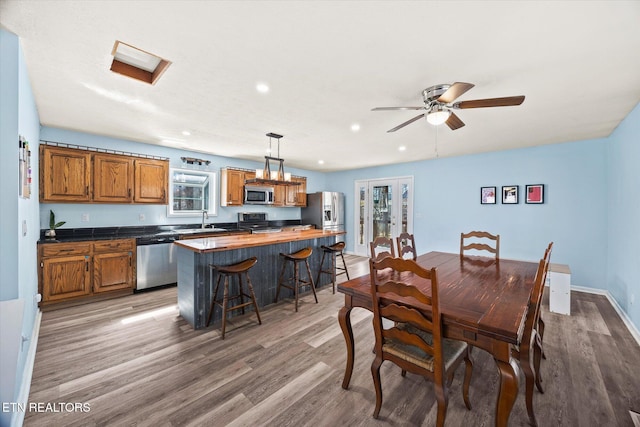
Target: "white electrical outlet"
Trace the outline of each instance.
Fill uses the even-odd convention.
[[[83,213],[81,216],[81,221],[84,222],[89,222],[89,219],[90,217],[88,213]]]
[[[145,221],[145,214],[141,213],[139,215],[139,221]]]

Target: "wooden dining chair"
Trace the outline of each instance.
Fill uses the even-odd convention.
[[[455,371],[464,359],[466,367],[463,388],[463,397],[466,407],[470,410],[469,389],[473,365],[470,355],[470,347],[465,342],[443,338],[442,333],[442,322],[438,297],[438,281],[436,268],[427,270],[419,266],[415,261],[398,258],[387,257],[377,261],[370,259],[371,290],[373,301],[375,344],[375,357],[371,368],[376,394],[376,402],[373,417],[378,418],[382,402],[382,390],[380,372],[380,367],[385,360],[391,361],[402,369],[402,375],[405,376],[407,371],[420,375],[434,382],[437,405],[437,425],[443,427],[448,403],[448,393]],[[410,305],[396,302],[399,296],[417,301],[421,306],[420,310]],[[389,268],[393,271],[391,275],[381,271]],[[431,297],[424,293],[421,289],[430,291]],[[394,322],[383,323],[383,318]],[[399,278],[407,278],[404,282]]]
[[[394,244],[392,239],[382,236],[374,238],[374,241],[370,242],[371,259],[379,260],[385,257],[396,257],[395,253]]]
[[[413,234],[402,232],[396,239],[397,248],[398,252],[398,257],[405,258],[405,254],[411,254],[411,259],[416,260],[417,258],[417,253]]]
[[[499,259],[500,239],[500,235],[494,235],[484,231],[472,231],[468,233],[461,233],[460,244],[460,255],[463,256],[464,252],[472,250],[487,251],[495,255],[495,259]],[[472,243],[464,243],[468,240],[472,240]],[[486,240],[480,240],[483,239],[488,239],[488,244]]]
[[[536,345],[534,348],[534,363],[536,374],[536,386],[542,394],[544,391],[542,385],[542,378],[540,374],[540,370],[541,358],[546,359],[543,343],[545,323],[542,317],[542,311],[540,307],[541,301],[540,301],[539,309],[537,315],[534,326],[536,330]],[[553,242],[550,242],[544,253],[544,259],[546,267],[543,279],[543,289],[539,297],[541,300],[544,292],[544,287],[546,283],[546,277],[548,273]]]
[[[546,279],[546,272],[548,269],[548,264],[543,257],[539,262],[533,289],[531,294],[521,342],[519,345],[513,345],[511,349],[512,357],[518,360],[525,377],[525,392],[526,406],[529,418],[530,424],[537,427],[537,424],[533,408],[533,389],[539,378],[539,363],[536,367],[535,356],[536,349],[538,342],[536,327],[536,323],[539,318],[540,306],[544,289],[544,283]]]

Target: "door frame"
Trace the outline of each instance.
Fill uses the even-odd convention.
[[[394,215],[396,219],[392,233],[392,237],[398,236],[402,229],[402,212],[401,191],[402,185],[406,185],[408,193],[407,202],[407,232],[413,233],[414,182],[414,176],[402,176],[400,177],[394,177],[356,180],[354,184],[354,241],[354,254],[364,256],[369,256],[369,244],[373,231],[373,204],[371,199],[373,187],[382,184],[392,185],[392,196],[394,193],[399,200],[393,204],[395,210]],[[361,206],[363,209],[364,216],[363,237],[361,240],[360,227],[360,216]],[[364,201],[361,200],[361,190],[364,189]]]

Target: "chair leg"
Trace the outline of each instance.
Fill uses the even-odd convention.
[[[541,358],[544,353],[542,347],[541,339],[539,335],[535,333],[535,342],[533,346],[534,348],[533,362],[534,366],[535,378],[535,384],[540,393],[544,393],[544,390],[542,386],[542,380],[540,370]]]
[[[533,361],[531,359],[531,350],[529,350],[529,356],[525,358],[520,357],[520,364],[525,376],[525,394],[526,406],[531,426],[537,426],[537,422],[535,416],[533,408],[533,393],[535,378],[533,365]]]
[[[349,280],[350,280],[349,274],[348,272],[347,265],[344,259],[343,253],[341,251],[340,254],[343,264],[344,270],[348,281]]]
[[[257,316],[258,322],[260,325],[262,323],[261,320],[258,306],[253,287],[249,276],[248,273],[244,273],[246,274],[247,284],[249,292],[249,294],[253,302],[254,308]]]
[[[441,385],[437,384],[434,384],[435,391],[437,402],[437,418],[436,425],[439,427],[443,427],[446,416],[447,409],[448,405],[448,388],[445,384]]]
[[[373,378],[376,395],[376,402],[374,411],[373,416],[376,420],[378,418],[381,407],[382,401],[383,396],[382,395],[381,381],[380,374],[380,367],[383,361],[381,357],[376,356],[371,366],[371,370]]]
[[[332,285],[332,293],[335,294],[336,278],[336,256],[335,252],[331,252],[331,265]]]
[[[225,337],[226,324],[227,314],[227,310],[229,295],[229,276],[225,274],[224,285],[224,294],[223,298],[222,317],[222,329],[221,331],[223,340]]]
[[[463,386],[463,398],[466,406],[468,410],[471,410],[472,408],[469,397],[469,392],[471,379],[473,368],[473,360],[471,357],[471,352],[473,347],[468,345],[466,354],[464,359],[465,363],[465,374]]]
[[[538,326],[538,330],[540,337],[540,346],[542,354],[542,358],[545,359],[547,358],[542,345],[544,334],[545,327],[545,323],[541,316],[539,319]]]
[[[210,309],[206,326],[208,327],[210,323],[215,305],[215,302],[221,278],[221,275],[218,275],[218,279],[216,283],[215,289],[212,295]]]
[[[246,314],[245,313],[244,300],[244,289],[242,277],[242,274],[237,274],[238,280],[238,288],[239,292],[238,293],[240,301],[242,315]]]
[[[295,311],[298,312],[299,289],[300,284],[299,281],[299,271],[298,262],[294,262],[294,275],[293,279],[294,283],[295,303]]]
[[[318,301],[315,287],[309,264],[308,259],[305,259],[306,271],[307,269],[308,276],[310,283],[311,289],[313,293],[316,304]]]

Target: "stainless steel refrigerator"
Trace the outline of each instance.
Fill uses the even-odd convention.
[[[301,208],[301,218],[303,224],[313,224],[318,229],[340,231],[344,231],[344,194],[339,192],[316,192],[307,194],[307,207]]]

